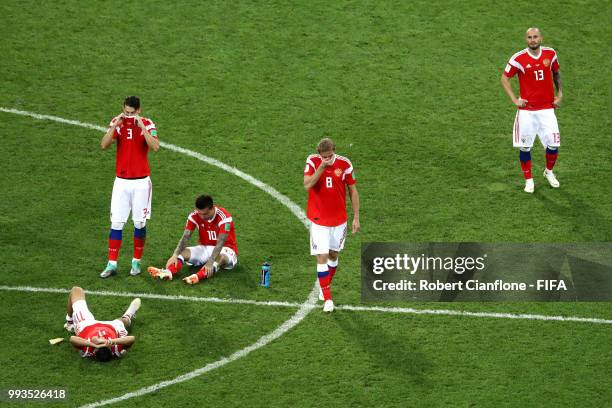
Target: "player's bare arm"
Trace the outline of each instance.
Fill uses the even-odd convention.
[[[219,257],[221,251],[227,240],[229,234],[220,234],[218,238],[215,246],[209,259],[205,265],[207,278],[209,278],[213,275],[214,271],[213,266],[214,262],[221,263]]]
[[[120,345],[128,347],[135,343],[136,338],[134,337],[136,336],[124,336],[124,337],[112,339],[106,339],[103,345],[105,346]]]
[[[192,235],[193,231],[185,229],[181,238],[172,256],[167,260],[166,268],[173,264],[176,266],[178,261],[178,256],[183,253],[183,252],[187,247],[189,241]]]
[[[111,125],[104,136],[102,138],[100,143],[103,150],[107,149],[114,141],[113,135],[117,127],[120,126],[123,121],[124,116],[123,112],[114,118]]]
[[[142,133],[148,146],[155,151],[159,151],[159,143],[158,139],[154,137],[149,133],[144,124],[141,117],[139,115],[135,115],[134,117],[135,121],[142,131]]]
[[[353,214],[352,230],[352,234],[355,234],[359,232],[360,228],[359,214],[360,208],[359,195],[355,184],[348,186],[348,192],[351,203]]]
[[[528,101],[519,97],[518,99],[516,96],[513,90],[510,82],[510,78],[506,77],[503,73],[501,77],[501,82],[502,86],[514,105],[520,108],[525,106]]]
[[[326,159],[324,158],[319,166],[316,170],[314,174],[310,175],[304,175],[304,187],[307,191],[314,186],[318,181],[326,168],[332,165],[334,160],[334,155]]]
[[[559,108],[561,102],[563,97],[561,75],[559,71],[553,71],[552,75],[553,77],[553,82],[555,87],[557,91],[556,97],[554,99],[553,104],[555,108]]]
[[[70,344],[77,348],[82,347],[90,347],[99,348],[105,345],[103,344],[105,343],[99,343],[92,341],[85,339],[82,338],[78,336],[71,336],[70,339]]]

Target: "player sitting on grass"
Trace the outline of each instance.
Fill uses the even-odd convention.
[[[214,205],[212,196],[202,195],[195,200],[195,210],[188,216],[183,234],[172,256],[168,259],[165,269],[161,269],[150,266],[148,270],[150,276],[165,280],[171,280],[176,273],[180,270],[186,261],[194,265],[204,265],[198,272],[183,279],[184,283],[195,284],[204,279],[209,278],[221,268],[228,270],[233,269],[237,263],[237,249],[234,225],[231,214],[223,208]],[[195,229],[198,229],[199,245],[187,248],[187,244]]]
[[[81,287],[72,287],[68,298],[66,322],[63,326],[70,332],[74,332],[77,336],[71,336],[70,343],[79,350],[82,357],[90,357],[102,362],[107,362],[113,357],[120,358],[135,341],[135,336],[128,336],[127,328],[130,324],[141,304],[140,298],[134,299],[122,317],[111,321],[97,321],[89,310],[85,298],[85,293]]]

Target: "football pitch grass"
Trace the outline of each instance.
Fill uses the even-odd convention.
[[[229,2],[149,3],[3,2],[0,106],[104,126],[120,109],[123,96],[136,93],[143,100],[143,114],[156,122],[161,141],[214,158],[261,180],[305,209],[306,195],[301,183],[304,161],[321,137],[330,135],[355,165],[361,197],[361,234],[348,239],[333,288],[336,304],[612,319],[610,303],[360,303],[360,243],[378,241],[419,242],[610,242],[612,233],[609,130],[610,89],[607,74],[610,6],[599,2],[517,4],[481,2],[317,2]],[[612,324],[341,310],[323,315],[319,304],[294,327],[262,348],[200,376],[111,406],[305,406],[606,406],[612,399]],[[114,172],[114,151],[100,151],[100,131],[0,111],[0,131],[5,170],[0,182],[0,247],[4,269],[0,285],[68,289],[75,285],[94,291],[304,303],[316,278],[303,223],[274,197],[230,173],[167,148],[150,154],[154,195],[143,264],[163,265],[175,246],[196,194],[209,193],[234,216],[240,253],[238,268],[197,286],[128,276],[132,248],[131,223],[126,225],[117,278],[99,280],[106,256],[110,196]],[[188,373],[244,350],[294,316],[296,307],[145,298],[132,330],[138,342],[123,360],[103,364],[81,359],[66,341],[51,347],[47,339],[67,336],[62,327],[67,293],[0,291],[2,333],[0,388],[68,388],[69,400],[56,406],[78,406],[115,397]],[[565,95],[563,107],[557,112],[563,141],[556,171],[562,188],[551,190],[540,173],[545,161],[541,145],[534,148],[535,195],[523,194],[518,155],[510,143],[514,112],[498,81],[507,59],[524,46],[523,29],[541,25],[546,44],[558,50]],[[111,319],[122,313],[131,299],[91,294],[87,301],[98,319]],[[272,288],[258,287],[259,267],[265,259],[272,263]]]

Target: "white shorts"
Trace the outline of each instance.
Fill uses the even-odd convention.
[[[111,222],[122,223],[127,222],[131,210],[133,222],[141,222],[151,218],[152,186],[150,177],[139,179],[124,179],[116,177],[113,187],[111,203]]]
[[[197,245],[199,246],[188,247],[191,255],[190,256],[189,263],[196,266],[203,265],[207,262],[211,255],[215,247],[206,245]],[[237,256],[234,250],[228,247],[223,247],[220,252],[221,255],[225,255],[229,260],[230,264],[223,266],[223,269],[230,270],[236,266],[237,262]]]
[[[535,111],[523,110],[519,109],[516,114],[513,131],[513,146],[518,148],[523,147],[532,148],[537,134],[543,146],[560,147],[560,135],[557,120],[555,114],[554,109],[544,109]]]
[[[346,222],[340,225],[334,227],[322,226],[311,222],[310,229],[310,249],[311,255],[328,254],[330,250],[339,252],[343,249],[347,231],[347,224]]]
[[[118,337],[123,337],[127,335],[127,331],[122,321],[118,319],[111,321],[97,321],[93,315],[89,310],[85,300],[81,299],[76,301],[72,305],[73,312],[72,317],[76,335],[78,336],[86,327],[97,323],[101,323],[111,325],[116,330]]]

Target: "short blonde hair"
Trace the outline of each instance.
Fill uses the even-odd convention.
[[[329,138],[322,138],[317,146],[317,149],[318,153],[326,152],[331,151],[335,151],[335,145],[333,141]]]

